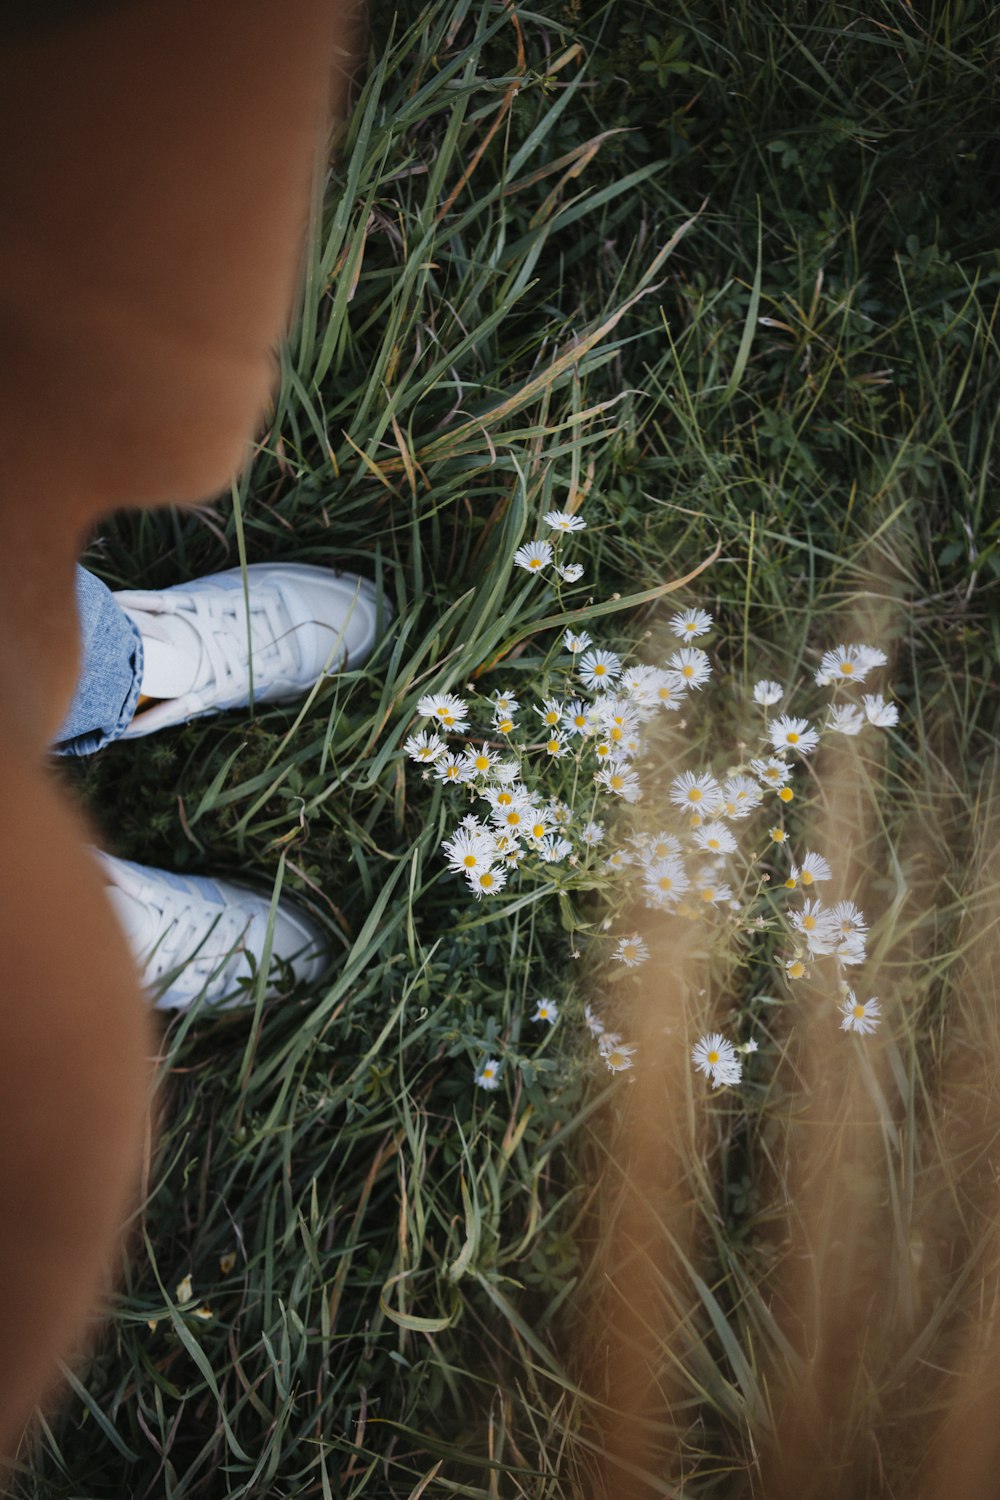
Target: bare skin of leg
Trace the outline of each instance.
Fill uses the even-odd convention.
[[[34,1404],[55,1382],[56,1360],[78,1350],[134,1193],[148,1099],[151,1032],[137,976],[85,843],[94,837],[54,785],[44,757],[72,696],[78,663],[73,565],[95,520],[117,507],[193,503],[220,490],[239,467],[272,384],[272,348],[285,327],[298,269],[315,157],[331,107],[341,97],[351,12],[344,0],[141,0],[93,5],[81,21],[44,24],[41,0],[29,26],[5,38],[0,72],[0,568],[0,935],[4,980],[0,1016],[0,1266],[5,1308],[0,1330],[0,1452],[10,1452]]]

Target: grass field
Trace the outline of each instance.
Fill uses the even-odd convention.
[[[927,1444],[958,1400],[941,1371],[973,1367],[996,1287],[990,1135],[996,1124],[994,777],[1000,597],[997,54],[992,7],[971,3],[778,4],[563,0],[537,8],[432,0],[372,9],[369,54],[312,229],[301,314],[283,355],[274,412],[233,495],[190,512],[126,512],[103,525],[85,560],[114,586],[159,587],[248,560],[332,562],[381,580],[396,616],[376,656],[302,705],[205,720],[61,768],[117,853],[171,869],[243,872],[313,898],[339,954],[329,985],[217,1016],[197,1009],[166,1026],[144,1199],[95,1357],[19,1456],[10,1491],[18,1497],[625,1497],[937,1493]],[[854,739],[827,735],[786,812],[793,848],[825,848],[872,927],[859,993],[880,995],[885,1021],[874,1037],[844,1036],[824,977],[788,982],[764,854],[743,874],[738,899],[764,917],[760,934],[657,919],[591,863],[524,866],[497,896],[472,900],[439,851],[467,806],[401,752],[423,694],[565,696],[563,629],[588,629],[596,645],[660,666],[677,646],[667,619],[690,605],[712,612],[712,677],[680,730],[651,735],[640,758],[643,828],[670,827],[666,791],[676,770],[742,764],[746,688],[760,677],[794,686],[791,710],[820,723],[814,675],[824,650],[859,639],[884,648],[900,726]],[[578,511],[588,529],[564,540],[585,573],[569,584],[511,566],[550,509]],[[714,1028],[760,1043],[739,1085],[714,1092],[690,1066],[690,1045]],[[545,786],[589,818],[592,768],[568,755],[544,767]],[[631,1071],[608,1070],[583,1019],[587,1003],[638,1048]],[[654,957],[634,972],[610,961],[610,934],[647,929]],[[502,1064],[495,1092],[472,1081],[487,1057]],[[558,1001],[556,1026],[531,1020],[542,996]]]

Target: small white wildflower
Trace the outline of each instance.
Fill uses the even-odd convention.
[[[823,655],[819,669],[815,675],[816,685],[825,686],[837,681],[852,681],[863,682],[867,673],[873,664],[865,654],[873,648],[855,645],[841,645]]]
[[[696,638],[706,633],[712,628],[713,616],[702,610],[691,608],[677,614],[672,617],[669,623],[669,627],[674,635],[681,639],[687,640]]]
[[[449,753],[438,758],[434,763],[434,770],[438,780],[461,783],[465,781],[467,776],[464,763],[464,758]]]
[[[420,699],[417,706],[418,715],[434,717],[447,729],[459,732],[469,727],[468,707],[465,701],[454,695],[445,693],[437,695],[428,695]]]
[[[594,689],[606,687],[621,674],[621,659],[614,653],[603,650],[588,651],[580,660],[579,669],[582,680],[587,687]]]
[[[584,1015],[585,1023],[592,1035],[598,1038],[605,1034],[605,1029],[602,1021],[589,1003],[585,1004]]]
[[[592,847],[602,842],[605,836],[605,829],[602,824],[591,821],[584,825],[580,832],[581,841],[585,844]]]
[[[604,1033],[599,1042],[600,1054],[611,1072],[625,1071],[633,1067],[632,1058],[637,1049],[634,1045],[625,1045],[619,1039],[608,1033]]]
[[[698,648],[691,647],[682,649],[671,656],[669,660],[669,667],[678,673],[688,688],[698,688],[708,680],[711,674],[711,666],[707,654]]]
[[[531,1017],[531,1021],[544,1021],[553,1026],[558,1019],[558,1006],[554,1000],[547,998],[541,998],[538,1003],[535,1013]]]
[[[682,862],[677,859],[667,859],[646,867],[642,888],[655,906],[664,907],[670,906],[689,888],[690,882]]]
[[[633,803],[637,801],[641,794],[639,779],[635,772],[631,770],[626,761],[613,758],[609,758],[595,777],[595,781],[613,794],[621,796],[626,802]]]
[[[861,710],[852,704],[833,704],[828,707],[826,728],[831,731],[842,733],[849,736],[855,736],[859,734],[865,723],[865,718]]]
[[[442,845],[449,867],[453,870],[464,874],[470,871],[484,870],[490,868],[495,857],[496,843],[494,836],[488,830],[460,828],[451,839],[443,841]]]
[[[582,564],[578,563],[572,563],[564,565],[556,565],[556,571],[566,583],[571,583],[576,582],[583,576],[584,570]]]
[[[810,727],[807,720],[782,716],[769,726],[769,736],[774,747],[779,750],[791,748],[803,754],[809,754],[819,742],[818,733]]]
[[[649,958],[649,948],[638,933],[627,937],[620,938],[612,956],[614,960],[622,963],[629,968],[637,967]]]
[[[718,805],[720,791],[718,783],[709,773],[696,774],[690,771],[679,774],[671,783],[670,798],[671,804],[684,808],[693,807],[711,812]]]
[[[492,1058],[487,1058],[475,1074],[474,1080],[478,1087],[491,1091],[498,1089],[500,1085],[501,1062]]]
[[[871,997],[865,1002],[858,1002],[854,991],[848,990],[847,995],[839,1009],[842,1016],[841,1029],[862,1034],[872,1034],[881,1021],[881,1007],[876,997]]]
[[[470,870],[466,872],[469,886],[478,899],[485,895],[495,895],[501,890],[506,882],[508,871],[502,867],[489,867],[481,870]]]
[[[497,690],[492,696],[491,701],[493,709],[494,717],[512,717],[519,710],[519,702],[512,692],[505,692]]]
[[[469,745],[463,758],[463,765],[467,779],[491,774],[493,768],[499,757],[497,752],[490,749],[485,742],[478,750]]]
[[[416,761],[426,763],[433,762],[445,749],[444,743],[437,735],[425,730],[407,739],[404,745],[404,753]]]
[[[552,545],[547,541],[542,539],[537,539],[518,548],[513,557],[514,564],[532,573],[539,573],[552,561],[553,555]]]
[[[720,1034],[714,1033],[702,1036],[692,1049],[691,1055],[693,1065],[713,1081],[714,1086],[739,1082],[741,1077],[741,1065],[732,1044]]]
[[[564,646],[567,652],[575,654],[585,651],[591,643],[592,639],[588,632],[582,631],[575,633],[567,628],[564,637]]]
[[[738,775],[726,780],[721,791],[719,810],[723,816],[732,819],[740,819],[749,815],[762,800],[762,793],[755,780],[748,776]]]
[[[869,722],[878,727],[893,727],[899,723],[899,713],[895,705],[887,703],[879,693],[878,695],[863,695],[864,712]]]
[[[816,882],[832,879],[832,870],[827,860],[816,852],[808,852],[802,862],[801,868],[793,864],[787,884],[790,888],[799,883],[806,887],[810,886]]]
[[[750,770],[757,778],[767,786],[777,789],[786,785],[792,773],[791,767],[784,761],[776,757],[772,757],[765,759],[755,759],[750,761]]]
[[[652,682],[653,695],[656,702],[663,708],[669,711],[678,711],[687,692],[688,683],[681,673],[669,668],[656,669]]]
[[[753,689],[753,697],[755,702],[762,706],[769,706],[779,702],[784,695],[784,690],[780,684],[772,680],[762,679],[755,683]]]
[[[694,841],[697,847],[712,854],[725,854],[735,851],[737,847],[737,842],[731,831],[723,823],[712,821],[694,832]]]
[[[544,521],[552,530],[563,533],[575,532],[586,528],[587,523],[581,516],[562,511],[550,511],[544,515]]]
[[[540,841],[539,848],[540,856],[545,863],[558,863],[572,853],[572,845],[570,841],[555,833],[549,833]]]

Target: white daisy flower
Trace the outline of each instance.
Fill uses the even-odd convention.
[[[578,581],[583,575],[584,569],[581,563],[571,563],[564,565],[556,564],[556,571],[565,582],[570,583]]]
[[[517,780],[520,774],[520,765],[515,761],[498,761],[493,765],[492,776],[494,781],[503,786],[508,786]]]
[[[818,743],[819,739],[818,733],[810,727],[807,720],[782,716],[769,725],[769,735],[772,745],[778,750],[790,748],[804,754],[810,753]]]
[[[675,835],[663,832],[659,832],[645,839],[641,860],[646,863],[678,858],[681,856],[683,848],[681,841]]]
[[[808,852],[802,862],[801,868],[793,864],[790,879],[807,887],[819,881],[824,881],[832,878],[832,870],[827,860],[817,853]]]
[[[450,869],[464,874],[470,871],[484,870],[492,867],[496,852],[496,840],[488,830],[461,828],[450,839],[443,841],[442,846]]]
[[[662,907],[670,905],[677,900],[689,889],[690,883],[682,862],[678,859],[667,859],[647,866],[644,873],[643,884],[644,892],[654,905]]]
[[[467,777],[464,761],[464,757],[460,757],[453,754],[447,754],[438,758],[434,763],[434,771],[437,778],[443,781],[460,783],[465,781]]]
[[[737,775],[726,780],[722,788],[719,809],[723,815],[731,819],[738,819],[749,815],[762,800],[762,792],[754,779],[744,775]]]
[[[731,831],[722,823],[713,821],[695,831],[693,836],[697,847],[712,854],[722,855],[733,852],[737,847],[737,842]]]
[[[592,821],[584,825],[580,833],[581,841],[586,845],[592,847],[602,842],[605,836],[605,825]]]
[[[588,651],[580,660],[579,671],[584,684],[591,689],[597,689],[605,687],[611,683],[621,674],[621,659],[614,653],[602,650]]]
[[[450,730],[460,732],[469,727],[468,707],[465,701],[454,695],[445,693],[425,696],[418,701],[417,709],[418,715],[436,718],[442,725]]]
[[[679,710],[688,688],[687,680],[678,672],[669,668],[657,668],[651,680],[652,695],[655,702],[668,711],[675,711]]]
[[[793,927],[803,936],[812,955],[817,956],[831,953],[838,938],[835,921],[830,910],[824,908],[819,900],[806,900],[801,911],[789,911],[789,919]]]
[[[669,668],[679,673],[687,688],[698,688],[708,680],[711,674],[711,666],[707,654],[698,648],[691,647],[682,649],[671,656],[668,663]]]
[[[674,615],[669,622],[669,627],[673,634],[679,638],[685,640],[694,639],[706,633],[712,628],[713,616],[702,610],[691,608]]]
[[[763,706],[769,706],[779,702],[784,695],[784,690],[780,684],[772,680],[762,679],[755,683],[753,689],[753,698],[756,703]]]
[[[770,757],[765,759],[753,759],[750,763],[750,770],[764,785],[777,789],[786,785],[792,773],[791,767],[784,761],[776,757]]]
[[[841,1029],[862,1034],[872,1034],[881,1021],[881,1007],[876,997],[871,997],[865,1002],[858,1002],[854,991],[848,990],[846,998],[839,1007],[842,1016]]]
[[[585,1023],[592,1035],[599,1038],[606,1032],[602,1021],[589,1003],[586,1002],[584,1012]]]
[[[572,853],[572,843],[567,839],[555,833],[550,833],[541,840],[539,847],[540,856],[543,861],[549,863],[558,863]]]
[[[513,733],[516,727],[514,718],[509,715],[497,714],[494,718],[492,724],[493,731],[506,737]]]
[[[501,787],[486,787],[482,789],[481,796],[489,803],[493,813],[513,807],[524,808],[530,804],[531,794],[526,786],[522,783],[516,781]]]
[[[893,727],[899,723],[899,713],[895,705],[887,703],[881,694],[863,696],[864,713],[870,723],[878,727]]]
[[[695,808],[711,812],[718,803],[720,790],[717,781],[708,773],[696,774],[690,771],[679,774],[671,783],[670,800],[673,805],[684,808]]]
[[[540,573],[553,559],[553,550],[551,544],[543,539],[537,539],[518,548],[513,557],[514,564],[532,573]]]
[[[553,1026],[558,1019],[558,1006],[554,1000],[547,998],[541,998],[538,1003],[535,1013],[531,1017],[531,1021],[544,1021]]]
[[[732,1044],[719,1033],[703,1035],[691,1050],[692,1064],[714,1083],[716,1087],[726,1084],[739,1082],[741,1077],[741,1065]]]
[[[611,1072],[619,1072],[631,1069],[634,1065],[631,1059],[637,1050],[634,1045],[625,1045],[619,1039],[608,1033],[604,1033],[599,1040],[600,1054]]]
[[[479,870],[471,870],[467,872],[467,880],[470,887],[478,899],[485,895],[495,895],[501,890],[506,882],[508,873],[507,869],[501,866],[495,866]]]
[[[511,717],[516,714],[520,706],[519,702],[512,692],[496,690],[491,698],[494,717]]]
[[[727,883],[716,883],[712,878],[702,881],[694,892],[703,904],[720,905],[727,904],[733,901],[733,891]]]
[[[539,715],[544,725],[553,728],[558,726],[563,716],[564,709],[562,703],[556,699],[543,700],[542,706],[534,709],[535,713]]]
[[[630,968],[636,967],[648,959],[649,955],[648,947],[639,934],[619,938],[612,958]]]
[[[489,775],[499,757],[497,752],[490,749],[485,742],[477,751],[472,745],[467,746],[466,753],[462,758],[467,780],[479,776]]]
[[[867,932],[867,921],[861,909],[853,902],[849,900],[843,900],[836,903],[830,910],[838,936],[842,938],[857,934],[863,934]]]
[[[860,964],[866,961],[866,935],[861,932],[854,932],[842,936],[833,950],[838,963],[844,966],[851,966]]]
[[[626,802],[635,803],[641,795],[639,778],[626,761],[608,757],[600,772],[596,773],[595,780],[598,784],[605,787],[610,793],[621,796]]]
[[[794,981],[808,976],[808,969],[802,959],[798,957],[793,957],[785,960],[784,965],[787,976]]]
[[[887,665],[888,658],[882,648],[872,647],[864,644],[860,644],[854,648],[859,654],[866,672]]]
[[[550,809],[531,808],[528,820],[520,827],[525,836],[537,843],[541,841],[551,830],[554,821]]]
[[[619,849],[612,852],[606,860],[604,868],[610,872],[620,871],[625,868],[633,862],[632,856],[626,849]]]
[[[859,708],[852,704],[829,705],[827,712],[827,720],[825,728],[830,731],[842,733],[849,736],[855,736],[859,734],[865,723],[865,717]]]
[[[618,684],[619,692],[627,696],[637,708],[649,708],[655,705],[658,670],[648,665],[640,664],[624,670]]]
[[[589,711],[589,707],[581,700],[573,700],[564,707],[562,719],[563,727],[572,735],[586,736],[593,732],[594,727]]]
[[[549,809],[556,825],[564,829],[569,826],[572,821],[572,808],[566,803],[551,795],[549,799]]]
[[[487,1058],[474,1076],[474,1082],[481,1088],[491,1091],[498,1089],[500,1085],[501,1062],[492,1058]]]
[[[575,633],[567,629],[564,635],[564,646],[567,652],[575,654],[585,651],[593,640],[587,631],[582,631]]]
[[[824,653],[819,669],[815,675],[817,685],[824,686],[837,681],[863,681],[872,664],[866,657],[865,652],[870,648],[854,645],[839,645],[834,650]]]
[[[552,530],[563,533],[575,532],[586,528],[587,523],[581,516],[567,512],[554,510],[546,513],[543,519]]]
[[[425,730],[408,738],[404,744],[404,753],[414,760],[426,763],[433,762],[445,749],[444,743],[437,735]]]
[[[553,732],[545,742],[544,748],[548,756],[552,758],[558,758],[564,754],[567,748],[566,740],[558,732]]]

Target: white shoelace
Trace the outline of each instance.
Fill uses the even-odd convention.
[[[195,995],[210,983],[213,990],[234,987],[237,975],[248,971],[243,943],[251,917],[247,913],[231,907],[213,907],[199,898],[172,891],[157,891],[155,900],[145,896],[145,904],[158,913],[162,932],[145,964],[144,981],[155,986],[168,974],[180,969],[173,983]]]
[[[249,693],[250,673],[247,657],[247,631],[242,592],[232,591],[222,594],[206,590],[185,595],[178,612],[197,632],[212,674],[212,683],[204,683],[195,690],[201,692],[211,684],[220,703],[245,701]],[[300,657],[294,641],[294,631],[276,591],[257,585],[250,590],[250,644],[252,648],[253,680],[255,691],[281,678],[295,680],[300,668]]]

